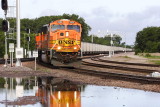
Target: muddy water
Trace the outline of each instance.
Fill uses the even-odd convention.
[[[97,86],[89,85],[80,85],[70,81],[66,80],[60,80],[62,79],[47,77],[49,78],[32,77],[30,78],[0,78],[0,107],[160,107],[160,93],[141,91],[143,90],[128,89],[116,87]]]

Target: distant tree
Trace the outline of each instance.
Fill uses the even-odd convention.
[[[99,37],[96,35],[89,35],[91,36],[88,36],[84,38],[86,42],[92,42],[92,36],[93,36],[93,43],[99,44],[106,45],[110,46],[111,44],[111,35],[106,35],[103,37]],[[112,38],[113,42],[113,45],[116,46],[124,46],[121,44],[122,38],[118,35],[114,34]]]
[[[148,27],[146,28],[145,28],[141,31],[138,32],[136,37],[135,46],[135,50],[136,54],[142,52],[160,52],[160,27]]]
[[[113,45],[116,46],[120,46],[121,44],[122,39],[119,35],[115,34],[113,34],[112,41],[113,41]],[[107,35],[103,38],[105,38],[106,41],[107,39],[107,45],[111,45],[111,35]]]

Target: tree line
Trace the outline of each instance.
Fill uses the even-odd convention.
[[[137,33],[136,37],[135,46],[135,52],[136,54],[141,53],[149,53],[160,52],[160,27],[148,27],[146,28],[145,28]]]

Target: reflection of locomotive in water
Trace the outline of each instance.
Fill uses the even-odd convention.
[[[80,57],[81,39],[81,24],[77,23],[79,22],[69,20],[67,19],[63,19],[55,21],[43,26],[40,31],[40,33],[37,37],[36,35],[36,46],[39,52],[39,59],[45,62],[50,63],[57,66],[57,65],[59,66],[75,64],[75,62],[79,63],[80,58],[79,55]]]
[[[81,94],[80,89],[81,91],[81,86],[79,86],[75,84],[68,81],[55,79],[55,77],[52,81],[51,79],[39,78],[39,82],[42,82],[40,83],[39,84],[38,93],[37,91],[36,96],[39,96],[41,99],[41,103],[46,107],[81,107]]]

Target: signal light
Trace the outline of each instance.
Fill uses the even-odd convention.
[[[28,27],[26,30],[26,33],[30,34],[30,29]]]
[[[3,10],[8,10],[8,4],[7,0],[1,0],[1,6]]]
[[[27,39],[25,40],[30,41],[30,37],[29,36],[25,38]]]
[[[2,29],[5,33],[6,32],[9,30],[9,22],[7,20],[3,20],[2,23]]]

